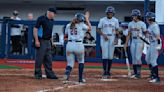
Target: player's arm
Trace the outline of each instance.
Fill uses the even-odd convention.
[[[116,24],[115,30],[116,34],[117,34],[121,33],[119,31],[119,23],[117,19]]]
[[[35,41],[35,45],[36,47],[40,47],[40,43],[38,37],[38,28],[34,27],[33,32],[34,39]]]
[[[131,32],[129,31],[128,30],[128,35],[126,36],[126,40],[124,46],[125,51],[127,47],[128,46],[128,42],[129,42],[131,36]]]
[[[157,44],[158,44],[156,48],[158,50],[160,50],[162,47],[162,42],[160,36],[160,34],[158,34],[157,36],[156,34]]]
[[[35,43],[35,47],[40,47],[40,43],[38,37],[38,30],[41,24],[41,19],[40,16],[37,20],[36,24],[33,30],[33,34]]]
[[[86,24],[88,27],[88,31],[91,31],[91,24],[89,20],[90,14],[90,12],[88,10],[85,14],[85,18]]]
[[[141,31],[142,29],[142,31],[145,36],[146,38],[148,34],[148,31],[146,27],[146,24],[144,22],[142,25]]]
[[[101,31],[103,24],[102,26],[102,21],[101,19],[98,25],[98,28],[96,30],[98,34],[102,35],[105,40],[107,41],[108,39],[107,35],[106,35]]]
[[[155,27],[153,31],[156,36],[156,37],[158,44],[161,44],[160,31],[160,29],[158,25],[157,27]]]
[[[101,29],[102,28],[97,28],[96,32],[97,30],[97,34],[98,33],[103,36],[103,37],[107,42],[108,38],[107,35],[102,32]]]
[[[68,26],[71,26],[71,22],[70,24],[67,24],[65,29],[64,36],[64,41],[68,41],[68,32],[70,27]]]

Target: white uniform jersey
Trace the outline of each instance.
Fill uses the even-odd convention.
[[[99,27],[104,35],[105,33],[108,37],[109,39],[107,42],[101,35],[101,40],[100,40],[101,42],[102,56],[103,59],[113,59],[114,49],[115,48],[113,43],[114,43],[115,36],[116,32],[115,33],[116,29],[120,28],[119,27],[119,24],[118,19],[117,19],[114,17],[113,17],[110,19],[106,18],[108,17],[104,17],[100,19],[98,26],[98,29]]]
[[[113,34],[111,35],[115,34],[115,30],[119,28],[119,24],[118,19],[117,19],[114,17],[113,17],[110,19],[106,18],[108,17],[103,17],[102,19],[101,17],[99,24],[98,23],[98,28],[101,28],[101,31],[105,34]]]
[[[20,26],[20,28],[17,28],[11,27],[11,36],[20,35],[21,35],[21,26],[22,25],[18,24],[16,25]],[[18,17],[17,17],[14,19],[12,16],[11,19],[15,20],[22,20]]]
[[[128,28],[129,32],[131,32],[132,35],[130,36],[135,37],[143,36],[143,32],[146,32],[146,24],[144,22],[140,21],[136,22],[133,21],[128,24]]]
[[[83,41],[84,36],[86,31],[89,29],[87,25],[83,22],[81,22],[77,24],[76,23],[75,28],[71,28],[70,25],[72,24],[69,24],[67,25],[65,30],[65,34],[68,34],[68,40],[77,41]]]
[[[159,24],[154,23],[150,25],[149,25],[148,29],[149,35],[148,35],[150,43],[152,41],[156,41],[157,38],[155,37],[158,35],[160,35],[160,29],[158,25]]]

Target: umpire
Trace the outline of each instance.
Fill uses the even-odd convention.
[[[35,78],[38,79],[42,79],[42,72],[41,67],[43,63],[44,66],[46,75],[48,79],[58,79],[58,78],[52,70],[52,63],[51,46],[51,41],[53,25],[53,20],[54,22],[53,18],[55,17],[56,13],[56,9],[54,8],[49,8],[47,11],[47,13],[45,15],[38,17],[36,24],[33,31],[34,38],[35,44],[36,53],[35,58]],[[42,31],[42,36],[38,36],[39,34],[38,29],[39,31],[41,27]]]

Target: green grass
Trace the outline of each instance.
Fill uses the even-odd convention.
[[[102,69],[102,66],[85,66],[85,68],[92,69]],[[112,67],[112,69],[127,69],[126,65],[125,67],[123,66],[119,67],[121,66],[117,67]],[[142,70],[149,70],[149,68],[146,68],[142,67]],[[164,68],[160,68],[159,70],[164,70]],[[131,68],[132,70],[132,67]]]
[[[4,65],[0,65],[0,69],[21,69],[21,67],[15,66]]]

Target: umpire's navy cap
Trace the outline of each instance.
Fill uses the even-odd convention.
[[[53,12],[54,14],[58,13],[56,11],[56,8],[49,8],[48,11]]]

